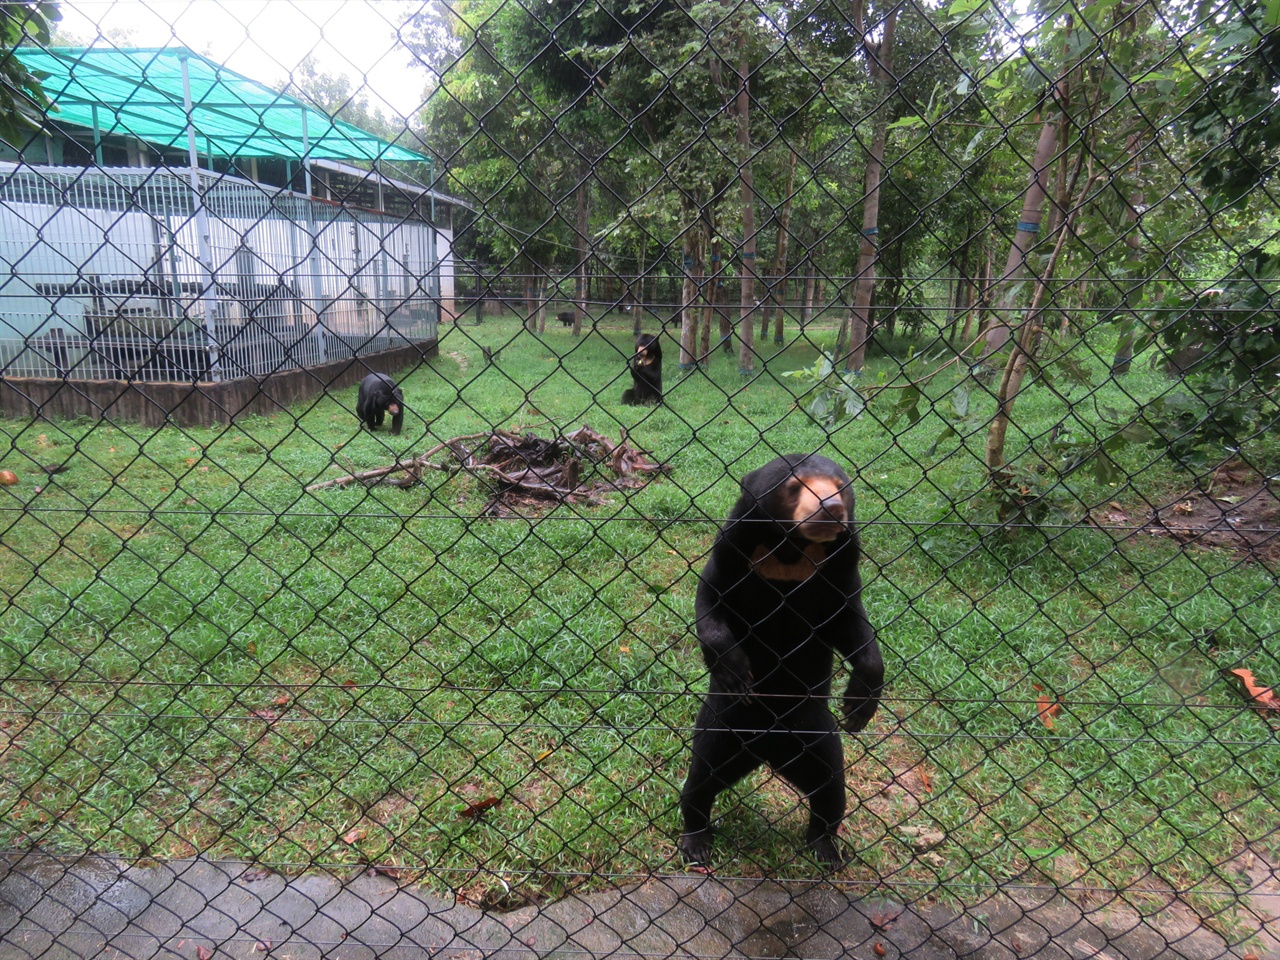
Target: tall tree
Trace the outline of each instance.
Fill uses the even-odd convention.
[[[879,41],[874,41],[868,28],[864,0],[856,0],[854,7],[854,22],[861,37],[869,73],[879,101],[874,119],[872,140],[867,154],[862,224],[860,232],[859,255],[850,314],[849,336],[844,364],[845,372],[860,372],[864,364],[866,347],[871,321],[871,303],[876,281],[881,185],[888,125],[887,101],[895,85],[892,65],[894,36],[899,8],[895,5],[883,19]]]

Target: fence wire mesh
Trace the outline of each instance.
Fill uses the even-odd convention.
[[[215,956],[1280,957],[1278,533],[1280,212],[1273,195],[1280,120],[1280,5],[1274,0],[1008,2],[491,0],[1,2],[0,28],[0,956]],[[861,590],[852,578],[843,475],[850,477],[861,544]],[[884,691],[856,608],[859,596],[884,657]],[[716,797],[709,850],[700,819],[708,783]],[[694,755],[718,772],[686,786]],[[766,466],[788,454],[821,454],[792,469]]]

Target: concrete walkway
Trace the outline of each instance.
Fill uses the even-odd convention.
[[[1086,912],[1059,895],[1038,901],[1001,895],[964,914],[937,904],[912,908],[824,883],[787,887],[772,881],[730,881],[695,875],[654,878],[637,885],[501,914],[487,913],[365,871],[345,879],[315,872],[289,879],[242,863],[196,860],[140,865],[99,858],[59,859],[30,855],[0,858],[0,960],[71,960],[75,958],[302,960],[324,957],[345,960],[446,958],[452,960],[621,957],[866,958],[1013,960],[1033,957],[1048,960],[1205,960],[1254,954],[1261,960],[1280,960],[1280,942],[1263,932],[1263,945],[1231,948],[1187,913],[1168,908],[1149,918],[1115,906]]]

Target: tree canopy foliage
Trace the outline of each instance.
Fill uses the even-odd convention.
[[[22,44],[33,43],[47,46],[51,43],[52,31],[60,16],[57,4],[48,0],[25,0],[0,4],[0,138],[17,143],[21,135],[38,128],[49,103],[40,82],[40,76],[28,70],[13,52]]]
[[[712,277],[759,276],[766,301],[789,284],[795,301],[803,284],[826,283],[828,300],[848,304],[851,319],[832,348],[856,374],[864,345],[898,332],[942,331],[953,349],[971,352],[990,373],[1022,356],[1042,383],[1089,319],[1115,337],[1115,371],[1125,372],[1134,352],[1161,342],[1167,353],[1217,335],[1198,305],[1203,290],[1229,282],[1254,313],[1270,304],[1276,258],[1259,254],[1278,226],[1270,191],[1280,142],[1280,39],[1277,0],[1214,0],[1168,4],[1126,0],[1014,5],[984,0],[832,3],[828,0],[666,2],[646,7],[613,0],[556,0],[533,8],[498,0],[468,0],[448,6],[448,51],[424,116],[433,144],[447,159],[452,184],[486,210],[465,252],[510,272],[569,275],[590,261],[594,272],[626,277],[661,271],[692,284],[683,312],[701,310]],[[1250,363],[1218,371],[1235,383],[1267,365],[1255,330]],[[1004,403],[1013,403],[1022,379],[1010,369],[990,381]],[[1258,388],[1231,430],[1245,429],[1274,391]],[[946,317],[929,316],[923,303],[940,283],[949,289]],[[1002,436],[988,452],[993,472],[1006,465]],[[743,286],[743,318],[755,310]]]

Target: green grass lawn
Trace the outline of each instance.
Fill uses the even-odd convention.
[[[403,379],[409,414],[401,437],[357,430],[354,387],[278,415],[204,429],[0,420],[0,464],[21,479],[0,491],[0,846],[157,857],[202,854],[251,859],[283,869],[366,862],[400,868],[494,906],[552,897],[581,884],[681,869],[674,849],[689,727],[707,679],[690,627],[695,579],[742,474],[783,452],[820,450],[854,471],[865,550],[866,603],[888,660],[889,698],[865,734],[847,738],[849,880],[889,883],[900,897],[982,897],[991,884],[1016,880],[1121,890],[1136,900],[1169,888],[1200,895],[1210,912],[1243,884],[1229,863],[1247,845],[1276,854],[1280,764],[1275,725],[1250,709],[1221,669],[1249,666],[1263,683],[1280,683],[1280,593],[1266,565],[1145,535],[1117,543],[1111,533],[1077,524],[982,538],[950,504],[980,484],[984,427],[934,445],[963,374],[950,369],[928,385],[920,419],[891,421],[892,391],[828,434],[795,404],[803,385],[781,373],[815,363],[810,340],[766,344],[754,378],[740,377],[736,358],[717,352],[707,370],[681,373],[667,341],[665,406],[622,407],[631,320],[610,320],[577,341],[557,324],[539,339],[508,317],[444,327],[439,356]],[[496,426],[551,436],[585,423],[673,465],[672,474],[593,506],[574,504],[480,520],[489,492],[479,479],[439,472],[415,488],[303,488]],[[762,773],[720,799],[717,873],[809,877],[817,870],[801,849],[805,817],[790,789]],[[1126,380],[1063,396],[1035,387],[1017,402],[1009,450],[1171,386],[1143,362]],[[1062,492],[1079,507],[1116,501],[1134,516],[1189,484],[1167,460],[1135,446],[1119,455],[1130,479],[1111,486],[1079,471]],[[867,384],[895,383],[900,362],[882,354],[868,364]],[[969,417],[985,421],[995,404],[975,387]],[[1039,696],[1062,705],[1051,729],[1037,719]],[[474,818],[460,812],[493,796],[502,801]],[[67,462],[68,472],[49,478],[36,466]],[[834,331],[817,321],[809,335],[830,342]]]

